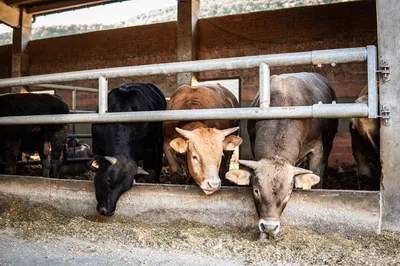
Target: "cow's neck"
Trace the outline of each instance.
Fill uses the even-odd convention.
[[[106,143],[104,144],[106,147],[106,155],[113,156],[118,158],[135,159],[133,158],[135,147],[135,141],[136,132],[134,127],[127,127],[121,124],[115,124],[111,127],[106,127],[109,134],[105,134],[112,137],[106,139]]]
[[[304,132],[302,132],[301,125],[293,120],[283,120],[267,120],[261,121],[256,124],[256,129],[257,133],[254,145],[254,153],[256,160],[275,158],[277,156],[286,160],[289,164],[295,165],[300,155],[300,151]]]
[[[204,123],[199,121],[193,121],[195,122],[191,122],[184,125],[183,128],[184,130],[188,130],[191,131],[195,129],[201,128],[205,128],[209,127]]]

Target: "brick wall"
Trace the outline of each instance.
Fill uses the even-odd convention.
[[[376,17],[374,0],[328,5],[305,7],[213,18],[200,19],[198,23],[199,41],[197,55],[197,59],[206,59],[304,51],[376,45]],[[33,75],[90,69],[171,62],[176,62],[176,22],[125,28],[34,41],[30,43],[29,73]],[[271,69],[271,74],[305,71],[317,72],[327,77],[335,90],[340,102],[352,102],[367,82],[366,64],[361,63],[317,67],[307,65],[288,67],[276,67]],[[258,89],[258,69],[203,72],[197,75],[199,80],[231,78],[240,78],[241,100],[246,104],[252,100]],[[350,137],[348,133],[348,120],[340,120],[340,127],[330,159],[330,166],[340,166],[353,163],[350,146]],[[110,79],[109,88],[128,81],[152,82],[162,89],[167,97],[176,89],[176,74],[132,78]],[[6,77],[10,70],[9,64],[11,50],[10,46],[0,47],[0,77]],[[77,105],[79,109],[93,109],[96,101],[96,94],[78,93],[78,101]],[[98,81],[82,81],[68,84],[96,88]],[[67,102],[71,103],[71,92],[63,92],[63,96]]]
[[[34,75],[92,69],[96,69],[171,62],[176,61],[176,37],[175,22],[167,23],[125,28],[114,30],[108,30],[76,35],[31,41],[30,45],[29,70],[30,75]],[[115,87],[122,83],[134,81],[151,82],[161,88],[167,93],[175,88],[176,80],[175,75],[165,75],[161,76],[153,76],[130,78],[109,79],[109,88]],[[78,99],[77,106],[81,109],[86,109],[91,106],[93,110],[96,103],[97,94],[80,92],[76,94]],[[97,80],[85,81],[67,83],[72,85],[97,88]],[[71,104],[71,92],[60,92],[67,102]]]

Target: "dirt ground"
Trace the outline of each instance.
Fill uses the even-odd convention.
[[[0,265],[200,265],[400,265],[400,233],[384,232],[380,235],[360,236],[343,236],[336,234],[324,235],[285,225],[280,237],[258,240],[258,233],[256,228],[235,229],[229,228],[218,229],[198,223],[183,220],[157,225],[150,224],[148,220],[135,222],[124,220],[97,216],[87,217],[72,217],[62,213],[47,205],[32,204],[20,200],[0,198]]]

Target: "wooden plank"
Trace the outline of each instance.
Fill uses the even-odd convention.
[[[13,8],[4,3],[5,2],[0,0],[0,21],[4,23],[9,26],[16,28],[20,26],[19,21],[19,10]]]
[[[29,15],[24,12],[21,12],[22,19],[21,17],[22,26],[18,28],[14,28],[13,33],[12,59],[12,77],[17,77],[26,76],[28,73],[28,45],[31,38],[32,28],[32,15]],[[18,93],[27,90],[23,87],[12,87],[11,92]]]
[[[45,2],[50,2],[47,0],[48,1],[44,0],[5,0],[5,3],[10,6],[18,6],[30,4],[37,4]]]
[[[111,0],[71,0],[69,1],[58,1],[46,4],[43,4],[31,7],[26,8],[26,12],[29,14],[34,15],[38,14],[54,12],[64,10],[87,6],[104,3],[109,2],[115,2]]]
[[[196,60],[196,56],[197,42],[198,41],[196,29],[197,29],[197,22],[200,15],[200,0],[189,0],[187,1],[178,1],[178,12],[177,35],[177,61],[189,61]],[[196,79],[194,73],[188,72],[183,73],[177,73],[177,87],[178,87],[184,84],[192,84],[192,81]]]

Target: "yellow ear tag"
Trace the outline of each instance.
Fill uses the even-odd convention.
[[[229,171],[234,170],[239,170],[239,164],[240,163],[231,161],[229,167]]]
[[[93,165],[91,166],[97,169],[99,168],[99,165],[97,160],[93,160],[95,161],[92,161],[91,165]]]
[[[312,186],[310,182],[308,181],[304,181],[303,184],[302,188],[303,190],[307,190],[311,189],[311,185]]]

